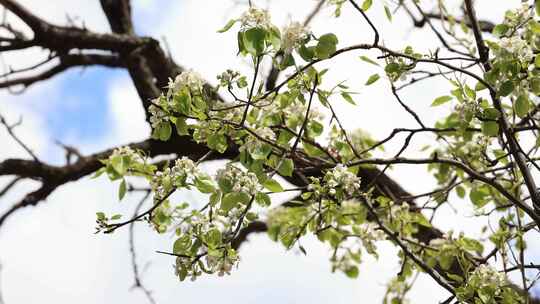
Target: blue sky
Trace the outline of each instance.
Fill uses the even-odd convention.
[[[108,103],[110,83],[119,78],[129,79],[128,73],[122,69],[114,69],[99,67],[88,67],[71,69],[57,76],[59,82],[57,91],[59,94],[55,96],[54,106],[43,112],[48,132],[52,138],[62,141],[75,137],[81,141],[88,142],[97,140],[104,136],[109,128],[111,123]],[[163,12],[171,8],[180,9],[182,0],[177,1],[171,0],[162,0],[159,5],[151,5],[144,1],[133,1],[133,16],[136,32],[140,35],[149,35],[163,16]],[[138,102],[133,100],[124,101],[131,104]]]

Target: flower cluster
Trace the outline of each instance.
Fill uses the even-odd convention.
[[[233,82],[233,81],[237,79],[240,74],[239,72],[228,69],[228,70],[217,76],[217,78],[220,82],[220,85],[224,87],[226,87],[230,86]]]
[[[239,149],[248,151],[253,154],[257,149],[263,148],[261,147],[267,144],[261,139],[267,140],[271,142],[275,140],[276,136],[274,132],[268,127],[262,127],[264,128],[259,128],[255,130],[257,136],[249,135],[246,139],[245,144]]]
[[[150,119],[151,127],[154,129],[158,127],[161,124],[168,121],[169,120],[168,115],[167,113],[160,108],[155,105],[150,105],[148,109],[148,110],[150,114]]]
[[[506,276],[502,273],[499,272],[491,266],[484,264],[482,264],[475,269],[472,273],[468,280],[468,284],[471,284],[480,288],[489,286],[498,289],[506,285],[507,281]]]
[[[503,37],[500,41],[500,49],[495,54],[499,56],[504,56],[507,54],[511,55],[514,58],[526,63],[530,62],[534,57],[533,51],[529,43],[525,40],[518,36],[514,36],[510,37]]]
[[[520,8],[514,10],[510,10],[505,13],[504,24],[512,28],[515,28],[521,25],[525,22],[532,19],[534,17],[534,13],[533,11],[527,2],[523,2]]]
[[[133,162],[144,162],[144,160],[139,153],[138,153],[130,147],[129,146],[126,146],[122,147],[116,148],[110,156],[109,159],[111,159],[119,157],[127,157]]]
[[[290,54],[293,50],[300,46],[302,42],[303,42],[310,36],[310,32],[305,26],[298,22],[292,22],[282,30],[282,47],[285,52]]]
[[[175,161],[175,164],[172,168],[168,167],[162,171],[156,172],[150,183],[151,187],[155,194],[155,199],[156,201],[164,199],[170,192],[177,188],[184,187],[188,184],[188,176],[192,179],[205,177],[205,174],[199,171],[194,162],[186,157],[183,157]]]
[[[409,213],[410,209],[410,205],[408,203],[404,202],[401,205],[397,204],[392,205],[390,209],[390,215],[392,219],[397,219]]]
[[[196,72],[192,70],[187,70],[176,76],[175,79],[169,78],[167,97],[169,98],[177,93],[184,87],[188,88],[193,94],[199,95],[203,87],[204,82],[201,76]]]
[[[296,120],[302,122],[306,114],[307,110],[307,105],[299,102],[293,102],[284,106],[283,106],[276,102],[274,102],[264,109],[270,115],[282,115],[287,118]],[[317,120],[319,121],[324,119],[324,114],[316,108],[312,106],[309,113],[308,118],[312,120]]]
[[[480,111],[480,107],[475,101],[472,101],[468,102],[459,103],[455,106],[455,110],[458,114],[459,120],[466,125],[470,122],[475,115]]]
[[[507,289],[508,282],[504,273],[499,272],[491,266],[483,264],[477,267],[470,275],[467,281],[462,287],[458,288],[456,293],[458,297],[458,299],[464,302],[469,302],[470,299],[474,298],[476,294],[480,297],[484,299],[483,303],[497,303],[496,298],[505,294],[509,297],[508,288]]]
[[[216,179],[222,188],[229,189],[233,192],[242,192],[251,195],[255,195],[258,191],[260,187],[260,184],[257,177],[254,173],[244,171],[237,167],[229,163],[225,168],[217,171]]]
[[[241,22],[242,28],[255,28],[253,27],[267,28],[271,27],[271,19],[268,11],[252,6],[247,11],[243,13],[239,20]]]
[[[227,256],[220,258],[214,256],[206,255],[206,261],[208,269],[213,273],[218,273],[218,276],[224,276],[224,274],[230,275],[230,273],[234,265],[238,265],[239,261],[239,257],[237,256],[233,257]]]
[[[363,240],[363,241],[367,241],[371,242],[374,241],[385,240],[386,236],[383,230],[379,229],[377,224],[372,223],[368,223],[361,226],[360,230],[360,234]]]
[[[351,172],[342,164],[339,164],[331,170],[327,172],[324,177],[324,180],[329,188],[329,195],[335,195],[337,187],[341,188],[348,196],[352,196],[356,191],[360,189],[360,178]]]

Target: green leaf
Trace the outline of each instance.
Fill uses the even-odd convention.
[[[119,200],[122,200],[126,193],[127,189],[126,183],[125,179],[122,179],[121,184],[120,182],[118,194]]]
[[[419,213],[415,215],[415,222],[420,225],[426,227],[432,227],[431,223],[426,219],[426,217]]]
[[[353,99],[350,94],[346,92],[342,92],[341,95],[347,102],[353,105],[356,105],[355,101]]]
[[[486,198],[488,195],[487,189],[477,187],[472,189],[469,195],[469,197],[474,205],[479,208],[483,207],[484,205],[488,203],[487,199]]]
[[[399,72],[400,68],[400,65],[394,62],[390,63],[385,66],[385,72],[389,74],[394,73],[395,73]]]
[[[129,158],[125,156],[116,156],[111,159],[111,165],[116,172],[121,175],[125,174],[129,166]]]
[[[107,168],[105,167],[101,167],[100,169],[95,172],[95,174],[90,178],[94,179],[100,176],[104,173],[106,172]]]
[[[534,60],[535,66],[536,68],[540,68],[540,55],[537,55],[535,58],[535,62]]]
[[[263,184],[264,187],[270,191],[275,193],[279,192],[283,192],[283,188],[282,187],[278,182],[273,179],[267,179]]]
[[[391,22],[392,22],[392,14],[388,6],[385,5],[384,8],[387,19]]]
[[[191,113],[191,109],[192,101],[190,92],[188,88],[187,87],[183,87],[180,91],[175,97],[174,100],[178,109],[179,112],[185,115],[190,115]]]
[[[158,138],[163,141],[167,141],[170,137],[172,133],[172,128],[169,122],[165,122],[158,125]]]
[[[499,132],[499,125],[494,121],[484,121],[486,122],[482,122],[482,132],[487,136],[497,136]]]
[[[487,88],[483,83],[479,82],[475,85],[475,91],[481,91]]]
[[[379,66],[379,64],[373,60],[366,56],[360,56],[359,58],[364,61],[371,64],[378,66]]]
[[[535,0],[535,8],[537,16],[540,16],[540,2],[539,0]]]
[[[457,186],[456,188],[456,192],[458,196],[458,197],[463,198],[465,197],[466,193],[466,192],[465,188],[461,186]]]
[[[230,192],[232,193],[227,193],[222,199],[221,205],[220,209],[226,211],[224,212],[228,212],[239,204],[247,204],[251,200],[250,196],[246,193],[242,192]]]
[[[212,193],[216,190],[214,185],[211,180],[205,179],[201,179],[197,178],[195,181],[195,185],[198,190],[202,193]]]
[[[372,5],[372,0],[364,0],[363,4],[362,5],[362,10],[365,11],[369,10],[369,9]]]
[[[322,59],[326,59],[330,57],[333,53],[335,53],[337,47],[338,41],[337,37],[333,34],[331,32],[320,37],[318,43],[315,48],[315,53],[318,58]]]
[[[112,216],[111,219],[112,220],[117,220],[121,218],[123,216],[120,214],[116,214]]]
[[[514,103],[514,110],[517,116],[521,118],[522,118],[526,117],[529,111],[529,109],[530,103],[528,97],[525,95],[520,95],[516,100]]]
[[[227,31],[235,24],[237,20],[233,19],[229,20],[228,22],[222,29],[218,30],[218,33],[223,33]]]
[[[105,220],[106,218],[105,214],[102,212],[96,212],[96,217],[97,215],[98,220]]]
[[[248,30],[244,32],[243,39],[245,50],[251,54],[257,56],[263,53],[265,48],[266,42],[265,44],[266,31],[261,28],[256,27]]]
[[[306,61],[308,62],[312,60],[315,55],[315,47],[306,47],[303,43],[298,50],[299,55]]]
[[[225,152],[228,147],[227,141],[226,137],[222,134],[216,133],[214,133],[209,136],[207,141],[208,145],[208,147],[221,153]]]
[[[182,117],[177,117],[175,121],[176,128],[178,135],[182,135],[181,136],[190,134],[189,133],[188,126],[186,122],[186,119]]]
[[[247,51],[244,44],[244,32],[240,31],[239,31],[237,35],[237,39],[239,52],[240,54],[244,55],[248,52]]]
[[[294,162],[290,159],[286,158],[288,159],[284,159],[279,168],[278,171],[281,175],[286,176],[292,176],[292,175],[294,168]]]
[[[368,86],[374,83],[380,79],[380,76],[378,74],[374,74],[370,76],[365,84],[366,85]]]
[[[507,96],[512,93],[514,89],[514,85],[512,81],[510,79],[502,84],[501,85],[499,89],[499,96]]]
[[[256,195],[255,199],[258,204],[264,207],[267,207],[271,205],[271,200],[268,194],[262,192],[258,192]]]
[[[348,267],[345,271],[345,274],[350,278],[357,278],[359,274],[359,272],[358,267],[353,265],[353,266]]]
[[[492,32],[495,36],[500,37],[504,35],[509,29],[509,26],[505,24],[499,24],[494,27]]]
[[[431,107],[435,107],[443,104],[448,102],[454,98],[451,96],[445,95],[447,96],[441,96],[437,98],[432,102]]]
[[[191,240],[189,235],[188,234],[184,234],[173,243],[173,253],[178,254],[183,254],[187,251],[188,251],[191,246]]]
[[[220,230],[216,228],[209,230],[208,232],[205,236],[206,243],[211,246],[208,247],[214,248],[222,243],[222,234]]]

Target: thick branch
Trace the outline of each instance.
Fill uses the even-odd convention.
[[[62,56],[58,59],[61,61],[56,65],[47,70],[35,75],[24,77],[20,77],[12,79],[8,79],[0,82],[0,88],[7,88],[17,86],[22,86],[26,88],[38,82],[47,80],[73,67],[83,67],[97,65],[113,68],[119,68],[127,66],[118,56],[114,55],[80,54],[71,54]]]
[[[109,22],[111,28],[113,32],[117,33],[130,34],[134,34],[131,13],[131,7],[130,0],[100,0],[101,5],[104,12]]]

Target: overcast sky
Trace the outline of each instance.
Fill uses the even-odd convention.
[[[135,196],[117,203],[116,185],[101,178],[94,180],[86,179],[63,186],[37,207],[22,210],[8,220],[0,230],[0,284],[5,303],[147,303],[140,291],[129,291],[133,284],[126,228],[111,235],[94,235],[95,211],[110,213],[130,212],[139,198]],[[242,249],[240,268],[227,278],[207,277],[195,282],[177,282],[172,269],[173,258],[156,254],[154,250],[169,250],[174,239],[170,236],[157,236],[143,224],[136,228],[137,260],[144,270],[143,280],[159,303],[185,303],[218,301],[222,303],[353,303],[375,303],[383,297],[386,281],[399,271],[395,248],[382,242],[379,261],[366,257],[358,279],[352,280],[339,273],[331,274],[328,248],[309,238],[302,243],[309,253],[305,256],[294,250],[288,252],[262,235],[252,237]],[[151,129],[145,123],[139,99],[126,72],[100,68],[72,70],[44,83],[33,86],[25,94],[16,96],[1,93],[0,112],[13,121],[22,116],[25,122],[17,131],[43,161],[59,164],[63,162],[63,151],[54,144],[55,140],[79,147],[84,154],[147,138]],[[228,0],[132,0],[137,33],[166,39],[175,60],[185,67],[195,69],[211,82],[215,82],[215,76],[228,68],[248,70],[247,62],[235,57],[236,50],[235,33],[219,34],[215,32],[231,18],[238,16],[245,7]],[[362,85],[378,69],[358,60],[359,52],[332,60],[326,86],[345,79],[357,92],[358,107],[341,104],[337,109],[348,128],[365,128],[376,138],[384,138],[395,127],[415,127],[414,121],[402,111],[390,94],[385,80],[367,88]],[[47,20],[62,24],[66,22],[66,14],[79,17],[89,29],[101,32],[109,30],[97,0],[26,0],[19,1]],[[380,26],[383,42],[392,48],[401,48],[409,43],[422,52],[434,44],[436,39],[430,32],[413,30],[410,20],[399,13],[391,24],[385,19],[380,0],[375,2],[370,14]],[[331,18],[332,9],[326,8],[311,27],[318,34],[334,32],[339,36],[341,47],[355,43],[371,41],[371,31],[358,15],[345,11],[341,19]],[[445,107],[433,109],[428,106],[434,98],[447,93],[449,86],[443,81],[428,81],[414,89],[403,91],[403,97],[430,125],[443,115]],[[271,0],[269,6],[275,24],[283,25],[292,20],[303,20],[316,2],[312,0]],[[454,204],[461,210],[457,215],[448,207],[436,221],[438,227],[479,235],[478,223],[464,203],[456,200]],[[416,194],[429,189],[435,184],[424,168],[398,167],[390,173],[409,190]],[[446,297],[446,293],[428,279],[421,277],[411,295],[414,303],[433,303]],[[519,0],[498,1],[506,6],[494,6],[491,0],[478,1],[481,18],[499,21],[505,9],[519,4]],[[25,155],[20,148],[0,130],[0,159]],[[8,196],[0,198],[0,213],[37,184],[21,183]],[[44,55],[35,51],[4,58],[9,65],[18,66]],[[429,136],[420,138],[407,155],[418,155],[419,148],[431,140]],[[390,156],[400,142],[385,151]],[[267,1],[255,2],[267,7]],[[4,176],[0,183],[8,181]]]

